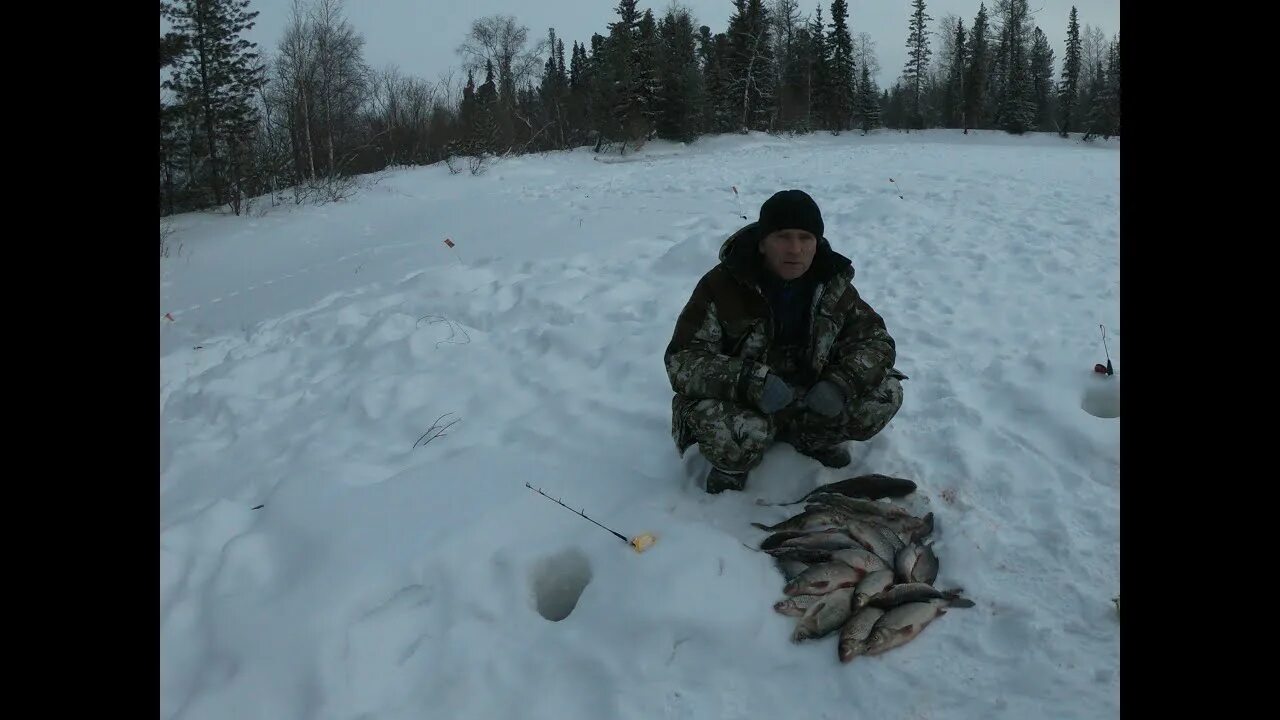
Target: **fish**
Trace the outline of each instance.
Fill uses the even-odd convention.
[[[911,532],[909,539],[912,542],[919,542],[933,533],[935,520],[933,512],[929,512],[924,517],[920,519],[920,526]]]
[[[893,504],[855,498],[833,494],[822,494],[811,499],[812,503],[832,506],[855,513],[886,518],[895,518],[908,519],[914,517],[906,509]]]
[[[856,584],[852,602],[852,611],[857,612],[868,604],[871,598],[880,594],[892,586],[894,579],[894,572],[890,570],[880,570],[868,574]]]
[[[792,635],[792,641],[797,643],[807,639],[821,638],[842,627],[852,615],[850,601],[854,592],[853,588],[845,587],[822,596],[820,600],[809,607],[797,623]]]
[[[866,474],[822,485],[811,491],[803,497],[786,505],[799,504],[818,494],[837,494],[851,497],[875,500],[893,497],[903,497],[912,493],[917,489],[916,483],[908,479],[879,474]]]
[[[862,547],[856,547],[833,551],[828,554],[828,560],[842,562],[858,570],[868,573],[883,570],[891,570],[892,566],[878,556]]]
[[[838,495],[818,495],[804,507],[804,511],[775,525],[752,524],[756,527],[769,530],[809,530],[832,527],[845,521],[854,520],[873,521],[889,529],[906,544],[928,536],[933,532],[933,511],[921,518],[917,518],[909,512],[883,502],[869,502]]]
[[[908,513],[891,517],[849,506],[844,502],[849,499],[842,496],[821,496],[815,501],[805,505],[803,512],[810,512],[825,511],[835,513],[844,517],[859,519],[873,519],[886,524],[905,529],[913,528],[921,523],[922,519],[912,516]]]
[[[860,506],[849,504],[851,499],[844,496],[826,494],[815,496],[804,506],[806,511],[822,508],[838,511],[849,517],[860,518],[872,517],[877,518],[885,518],[882,514],[871,512]]]
[[[833,529],[804,534],[784,541],[776,548],[766,551],[773,554],[784,548],[803,548],[832,551],[854,547],[860,547],[860,543],[856,540],[843,528],[835,528]]]
[[[847,518],[860,520],[880,525],[887,528],[895,534],[903,545],[918,541],[932,534],[934,527],[934,514],[931,512],[921,518],[909,515],[892,517],[861,512],[837,504],[828,506],[837,513],[844,513]],[[821,503],[806,505],[806,511],[819,509],[825,506]]]
[[[939,560],[929,544],[921,544],[913,543],[901,549],[894,558],[894,568],[897,580],[901,583],[918,582],[933,584],[937,577],[939,570]]]
[[[869,524],[879,532],[884,541],[894,548],[895,554],[908,544],[909,540],[905,539],[892,529],[883,523],[872,520]]]
[[[931,512],[922,517],[892,518],[872,518],[872,520],[891,530],[902,540],[903,544],[908,544],[929,536],[934,531],[935,515]]]
[[[968,599],[961,597],[962,589],[940,590],[926,583],[913,583],[896,584],[870,599],[867,604],[873,607],[877,607],[887,610],[897,606],[912,602],[918,602],[935,599],[946,599],[950,601],[952,607],[974,607],[974,602]]]
[[[901,522],[886,522],[881,518],[862,516],[859,520],[878,529],[885,538],[887,542],[897,550],[911,543],[913,534],[910,528],[917,527],[918,523],[909,525]]]
[[[808,510],[771,526],[767,526],[760,523],[750,523],[753,527],[772,532],[801,531],[810,531],[833,527],[841,525],[846,515],[826,507],[819,507],[812,510]]]
[[[793,531],[774,533],[763,540],[760,545],[760,549],[767,551],[780,546],[784,542],[791,539],[802,537],[808,533]]]
[[[791,596],[806,594],[824,594],[847,587],[852,588],[864,577],[863,573],[841,562],[830,562],[812,566],[787,583],[783,589],[784,595]]]
[[[902,645],[915,638],[931,622],[946,613],[947,607],[953,603],[945,598],[903,604],[887,611],[877,623],[867,640],[865,654],[870,655],[877,655]]]
[[[832,551],[799,547],[782,546],[768,553],[778,561],[791,561],[803,563],[807,565],[818,564],[831,561],[834,555]]]
[[[863,547],[881,558],[887,563],[893,564],[900,548],[897,543],[889,540],[887,536],[893,535],[885,529],[860,520],[852,520],[845,527],[847,534]],[[893,540],[900,542],[894,535]]]
[[[841,629],[838,645],[838,655],[841,662],[846,663],[851,661],[857,656],[865,652],[867,640],[878,621],[882,618],[886,611],[875,607],[866,607],[853,614]]]
[[[787,581],[789,581],[797,577],[809,568],[809,564],[797,560],[789,559],[778,559],[777,564],[779,570]]]
[[[774,604],[774,610],[779,613],[787,616],[802,617],[809,608],[824,597],[823,595],[795,595],[787,598]]]

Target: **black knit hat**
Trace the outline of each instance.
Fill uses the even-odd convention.
[[[787,229],[801,229],[811,233],[820,240],[824,237],[824,225],[821,213],[815,201],[806,193],[800,190],[793,189],[777,192],[761,206],[758,224],[765,235],[775,231]]]

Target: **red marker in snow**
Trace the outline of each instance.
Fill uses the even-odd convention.
[[[166,312],[164,316],[165,318],[171,322],[175,321],[171,314],[172,313]]]

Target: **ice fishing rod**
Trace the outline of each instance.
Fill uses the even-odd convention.
[[[559,500],[548,495],[540,489],[534,487],[526,481],[525,486],[546,498],[584,518],[612,534],[630,546],[637,552],[642,552],[655,542],[654,536],[648,532],[630,539],[590,518],[581,510],[574,510]]]
[[[742,219],[747,220],[748,218],[743,210],[739,194],[735,184],[731,188],[735,197],[736,203],[737,201],[739,211],[739,215]]]
[[[1105,328],[1101,323],[1100,328],[1102,336],[1102,342],[1104,346],[1104,352],[1106,356],[1107,362],[1105,367],[1100,364],[1095,365],[1095,372],[1110,376],[1114,375],[1114,370],[1109,355],[1109,351],[1107,348],[1105,334]]]

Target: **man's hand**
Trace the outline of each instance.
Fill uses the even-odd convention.
[[[768,414],[773,414],[790,404],[794,398],[794,393],[787,383],[773,373],[769,373],[765,379],[760,406],[761,410]]]
[[[806,394],[805,399],[806,406],[821,415],[828,417],[834,417],[840,414],[844,406],[845,398],[841,390],[831,382],[825,380],[817,382]]]

